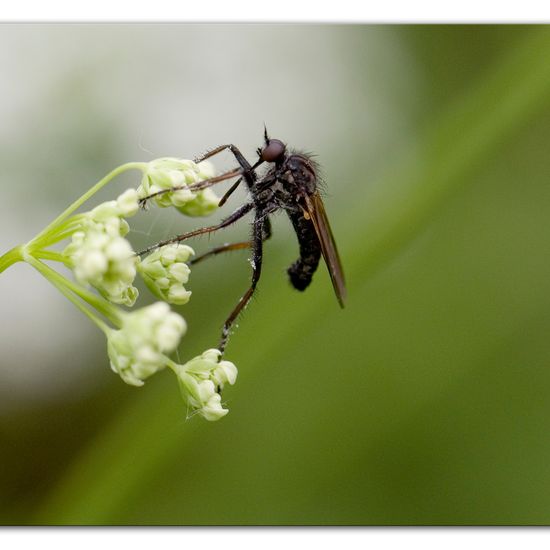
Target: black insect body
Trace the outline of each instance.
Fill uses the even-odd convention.
[[[316,234],[312,226],[312,222],[303,216],[303,213],[299,211],[287,211],[298,239],[300,256],[297,261],[290,266],[287,271],[291,284],[298,290],[303,291],[308,287],[317,268],[320,260],[321,252],[320,244]]]
[[[345,280],[340,260],[318,188],[317,164],[307,154],[288,151],[284,143],[276,139],[270,139],[265,131],[265,147],[257,149],[259,159],[252,167],[234,144],[223,145],[194,160],[199,163],[226,149],[231,151],[239,164],[239,168],[189,186],[189,190],[199,190],[234,177],[240,177],[221,199],[220,207],[244,179],[250,194],[251,199],[217,225],[203,228],[180,235],[159,243],[145,250],[141,254],[170,243],[179,242],[195,236],[216,231],[232,224],[253,210],[254,218],[252,225],[252,236],[250,241],[228,244],[216,248],[190,262],[194,264],[213,255],[232,250],[252,248],[252,283],[225,322],[218,348],[223,352],[226,347],[232,325],[252,297],[261,275],[263,252],[263,242],[271,236],[270,215],[283,209],[288,215],[297,236],[300,254],[298,260],[287,269],[291,284],[301,292],[309,286],[322,256],[325,260],[338,301],[343,308],[346,295]],[[273,164],[266,173],[259,178],[256,169],[264,162]],[[182,188],[176,187],[159,192],[169,192]]]
[[[281,162],[277,162],[261,180],[261,188],[266,190],[259,193],[266,193],[265,201],[260,197],[261,203],[256,207],[270,213],[280,209],[286,210],[297,236],[300,249],[300,258],[287,270],[291,282],[294,287],[301,291],[305,290],[309,285],[318,266],[321,255],[321,245],[310,216],[306,214],[307,206],[302,198],[316,193],[317,178],[313,162],[306,155],[292,154],[283,156]]]

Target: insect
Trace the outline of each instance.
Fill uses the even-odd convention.
[[[282,209],[287,213],[297,237],[299,248],[299,257],[287,270],[291,284],[301,292],[309,286],[322,256],[327,266],[335,293],[340,306],[344,307],[346,292],[344,274],[335,242],[318,188],[318,167],[309,154],[289,150],[281,140],[270,138],[265,129],[263,146],[257,149],[258,159],[254,166],[250,164],[234,144],[220,145],[194,160],[199,163],[225,150],[230,150],[240,167],[191,185],[187,188],[196,191],[238,176],[236,181],[221,199],[218,206],[222,206],[244,180],[249,192],[250,199],[218,224],[182,234],[158,243],[141,252],[140,255],[164,245],[183,241],[196,236],[217,231],[234,223],[250,212],[254,212],[251,241],[247,241],[222,245],[194,259],[191,263],[195,264],[211,256],[227,251],[250,248],[252,252],[252,277],[250,286],[224,323],[218,348],[223,353],[228,341],[232,325],[251,299],[261,275],[263,254],[263,242],[271,236],[270,215]],[[265,162],[272,166],[262,175],[258,176],[256,169]],[[184,186],[177,186],[146,197],[143,201],[162,193],[176,191]]]

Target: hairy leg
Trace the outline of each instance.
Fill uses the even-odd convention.
[[[216,225],[202,228],[179,235],[173,237],[155,244],[138,253],[141,256],[151,251],[166,245],[183,241],[196,236],[213,232],[226,227],[237,221],[253,209],[253,203],[246,203],[240,207],[229,216]]]
[[[222,331],[221,339],[218,348],[223,354],[230,335],[230,331],[232,326],[239,315],[245,308],[249,302],[256,288],[257,284],[260,279],[263,255],[263,248],[265,215],[257,211],[253,226],[252,246],[253,256],[251,263],[252,267],[252,278],[250,287],[240,299],[238,303],[225,322]]]

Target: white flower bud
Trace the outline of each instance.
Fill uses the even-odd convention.
[[[161,290],[167,290],[167,292],[170,288],[170,279],[167,277],[159,277],[156,281],[156,286]],[[166,270],[164,270],[164,273],[166,273]]]
[[[171,158],[162,158],[149,162],[137,194],[141,199],[164,190],[193,184],[214,176],[214,169],[211,163],[204,161],[198,164],[190,160]],[[194,192],[185,187],[153,197],[155,202],[160,207],[174,206],[184,214],[191,216],[205,216],[210,214],[218,207],[219,199],[210,188]]]
[[[137,213],[139,209],[139,200],[138,193],[136,189],[130,188],[119,196],[116,201],[119,209],[120,214],[118,214],[124,218],[131,217]]]
[[[214,212],[218,208],[219,198],[212,189],[207,188],[196,193],[194,199],[188,202],[179,208],[180,212],[191,217],[196,217],[207,216]]]
[[[187,291],[182,287],[169,287],[167,294],[167,302],[175,304],[184,304],[188,302],[190,298],[192,293],[191,291]]]
[[[124,237],[129,229],[128,223],[122,218],[136,213],[138,205],[137,190],[129,189],[115,200],[105,202],[83,216],[81,229],[73,234],[71,243],[64,249],[64,254],[69,260],[69,266],[73,269],[75,276],[80,283],[85,285],[89,284],[96,288],[105,298],[114,303],[132,306],[137,298],[139,291],[132,285],[136,275],[136,266],[139,262],[139,258],[134,252],[130,244]]]
[[[167,271],[171,278],[180,283],[186,283],[188,280],[190,272],[190,269],[188,265],[184,263],[174,263],[168,267]]]
[[[184,173],[180,171],[176,170],[168,170],[167,174],[170,180],[171,185],[174,186],[178,186],[183,184],[186,183]]]
[[[110,241],[105,248],[105,254],[109,260],[114,261],[127,259],[126,258],[134,253],[129,242],[124,239],[119,237]]]
[[[172,204],[179,209],[187,203],[193,200],[195,196],[193,192],[187,189],[179,189],[171,193],[170,200],[171,204]]]
[[[228,409],[224,409],[221,404],[221,396],[218,394],[214,394],[206,403],[202,408],[200,413],[206,420],[210,421],[214,421],[218,420],[227,414],[229,411]]]
[[[172,304],[182,305],[189,301],[192,292],[186,290],[183,285],[188,282],[190,271],[189,266],[185,263],[194,253],[193,249],[186,245],[175,243],[160,248],[154,251],[141,262],[138,267],[140,273],[147,286],[156,297]]]
[[[168,305],[162,302],[158,302],[152,305],[133,312],[124,314],[123,319],[123,327],[119,330],[113,330],[108,336],[108,353],[113,371],[119,374],[126,383],[137,386],[143,385],[145,379],[165,367],[166,363],[165,355],[174,351],[186,330],[186,324],[182,317],[170,310]]]
[[[226,383],[233,385],[237,377],[237,367],[229,361],[221,361],[221,352],[216,349],[210,349],[185,364],[177,366],[177,374],[181,390],[190,407],[207,420],[214,421],[228,414],[228,409],[224,409],[222,406],[220,393]]]
[[[207,160],[208,161],[203,161],[199,163],[196,167],[198,170],[198,175],[199,181],[203,179],[207,179],[211,178],[215,176],[215,169],[213,164]]]
[[[205,361],[209,363],[218,363],[221,357],[221,353],[220,349],[212,348],[207,350],[201,355],[201,358]]]
[[[75,269],[75,273],[78,279],[82,280],[83,279],[88,280],[100,277],[106,272],[108,265],[108,261],[105,255],[98,250],[91,249],[87,254],[83,255],[82,260],[79,265]]]
[[[88,214],[93,221],[100,222],[104,222],[111,218],[117,218],[119,214],[119,208],[116,200],[107,201],[102,203],[91,210]]]
[[[233,385],[236,381],[237,376],[238,372],[236,366],[232,363],[228,361],[221,361],[218,366],[213,372],[213,376],[219,385],[222,386],[226,383]]]

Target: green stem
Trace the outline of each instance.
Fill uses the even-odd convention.
[[[59,288],[62,288],[75,294],[93,307],[117,327],[121,327],[121,315],[113,305],[103,298],[87,290],[81,286],[66,278],[50,267],[29,254],[27,254],[24,259]],[[62,293],[67,296],[65,292]]]
[[[109,182],[122,173],[129,170],[135,169],[143,171],[147,165],[147,163],[139,162],[131,162],[122,165],[116,168],[108,174],[74,202],[33,239],[29,244],[37,242],[45,235],[62,222],[85,202],[89,199]]]
[[[46,248],[71,237],[80,227],[75,227],[70,230],[59,232],[56,231],[55,233],[44,236],[41,239],[37,240],[34,239],[27,243],[27,250],[36,256],[37,252],[42,251]]]
[[[54,227],[49,231],[44,234],[44,230],[27,244],[27,249],[33,251],[45,248],[72,236],[73,233],[81,227],[81,220],[87,216],[80,214],[74,216]]]
[[[69,263],[69,259],[61,253],[59,252],[47,250],[38,250],[32,254],[35,258],[40,259],[50,260],[60,262],[66,265],[70,264]]]
[[[24,260],[34,267],[47,279],[68,299],[83,313],[101,330],[107,335],[112,329],[85,306],[71,291],[66,279],[50,268],[45,264],[33,257],[29,255]]]
[[[24,249],[23,246],[17,246],[12,249],[0,257],[0,274],[6,269],[16,262],[23,261],[23,253]]]
[[[165,365],[170,369],[177,375],[178,371],[178,366],[174,361],[169,358],[165,356],[164,355],[165,361]]]

